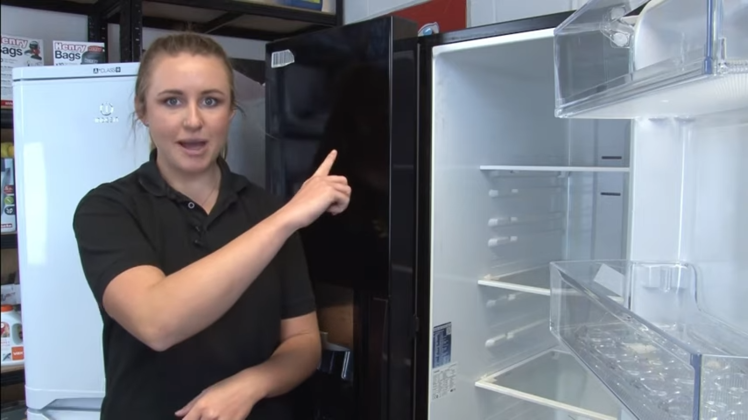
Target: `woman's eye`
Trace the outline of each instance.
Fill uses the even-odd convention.
[[[215,106],[219,103],[218,102],[215,98],[205,98],[204,102],[206,106],[211,107]]]
[[[179,105],[179,100],[176,98],[169,98],[165,100],[166,105],[171,106],[175,106]]]

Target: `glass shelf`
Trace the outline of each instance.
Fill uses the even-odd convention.
[[[591,0],[570,17],[555,30],[556,115],[565,118],[625,119],[643,117],[690,117],[748,108],[748,24],[748,3],[744,0],[651,0],[638,16],[627,16],[647,0]]]
[[[550,296],[550,289],[547,275],[548,273],[547,265],[520,270],[510,273],[495,276],[487,275],[477,283],[482,286],[503,289],[516,292],[538,295]],[[509,295],[509,300],[513,300],[517,297],[510,297],[514,295]]]
[[[693,266],[679,263],[669,264],[616,261],[551,263],[551,332],[640,420],[692,420],[696,419],[745,420],[748,416],[748,335],[709,315],[697,299],[699,279]]]
[[[568,353],[552,349],[504,370],[482,378],[475,383],[476,387],[495,392],[567,413],[582,416],[578,418],[600,420],[618,420],[620,411],[620,406],[588,371]]]

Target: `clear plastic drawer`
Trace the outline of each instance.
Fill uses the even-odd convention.
[[[567,262],[551,264],[551,331],[639,420],[745,420],[748,416],[748,335],[707,314],[697,300],[698,280],[696,270],[691,266],[683,264],[658,264],[613,261],[609,262]]]
[[[591,0],[555,29],[556,115],[560,117],[598,118],[689,117],[748,108],[748,0],[651,0],[637,16],[633,12],[646,0]]]

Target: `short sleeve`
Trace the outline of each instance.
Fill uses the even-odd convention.
[[[316,310],[316,305],[313,291],[309,275],[301,239],[298,233],[294,233],[286,242],[278,254],[278,261],[281,275],[282,289],[282,308],[281,315],[282,319],[286,319],[300,316],[308,314]]]
[[[121,273],[131,268],[144,265],[158,266],[157,255],[152,246],[147,240],[134,216],[122,200],[91,192],[83,198],[76,209],[73,222],[73,227],[78,246],[80,259],[84,274],[98,304],[102,306],[104,291],[111,281]]]

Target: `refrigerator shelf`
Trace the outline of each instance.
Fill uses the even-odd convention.
[[[0,111],[0,129],[13,129],[13,110],[10,108],[2,108]]]
[[[17,249],[17,233],[2,233],[0,236],[0,249]]]
[[[22,384],[24,383],[24,366],[13,366],[11,367],[3,367],[0,371],[0,386],[4,387],[13,385]]]
[[[475,382],[476,387],[568,413],[583,416],[587,419],[602,420],[615,420],[619,419],[620,405],[608,393],[606,389],[581,365],[568,353],[555,349],[551,349],[494,374],[488,375]]]
[[[748,335],[711,316],[698,300],[700,280],[694,267],[683,263],[666,264],[623,261],[585,261],[551,263],[551,332],[640,420],[685,420],[702,419],[745,420],[748,415]]]
[[[572,172],[630,172],[629,167],[599,167],[591,166],[587,167],[571,166],[528,166],[506,165],[480,165],[480,171],[489,171],[489,175],[497,177],[504,176],[549,176],[554,175],[548,172],[557,172],[556,176],[565,176]]]
[[[546,278],[547,272],[547,266],[540,266],[521,270],[497,276],[487,275],[482,279],[478,281],[479,285],[483,286],[503,289],[518,292],[539,295],[550,296],[550,287],[548,279]]]
[[[748,4],[743,0],[651,0],[593,0],[583,6],[555,30],[556,115],[565,118],[629,119],[643,117],[691,117],[748,108],[748,36]],[[647,4],[638,17],[627,15],[645,3]]]

